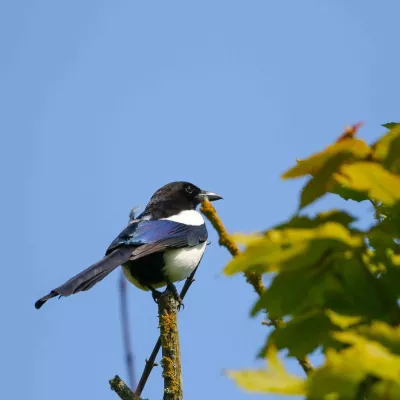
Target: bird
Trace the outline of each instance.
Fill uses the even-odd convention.
[[[89,290],[118,267],[122,266],[123,272],[128,281],[140,289],[146,291],[151,291],[153,299],[157,302],[161,293],[157,289],[166,286],[166,290],[172,292],[178,303],[179,307],[183,305],[174,283],[186,279],[198,267],[206,247],[208,236],[206,225],[201,213],[195,209],[205,198],[212,202],[223,198],[219,195],[213,192],[206,191],[189,182],[183,181],[176,181],[164,185],[154,193],[143,212],[136,217],[131,210],[129,223],[111,243],[107,249],[104,257],[60,286],[52,290],[35,302],[35,308],[39,309],[50,299],[56,297],[66,297],[79,292]]]

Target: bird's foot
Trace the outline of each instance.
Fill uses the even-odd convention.
[[[148,286],[152,293],[152,297],[155,302],[156,303],[158,304],[159,299],[162,295],[163,294],[159,291],[155,289],[151,286],[150,285]]]
[[[178,303],[178,310],[179,312],[181,308],[184,309],[184,304],[175,286],[172,282],[168,281],[167,282],[167,286],[166,291],[172,293],[175,299]]]

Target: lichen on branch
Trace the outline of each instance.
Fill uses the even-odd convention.
[[[207,200],[202,203],[201,212],[206,216],[213,226],[217,232],[219,236],[219,244],[227,249],[233,257],[235,257],[240,254],[240,250],[234,241],[230,237],[226,229],[221,220],[218,216],[216,210],[210,202]],[[265,289],[260,275],[252,272],[245,272],[246,281],[251,285],[259,296]]]
[[[114,378],[109,380],[109,383],[112,390],[115,391],[121,400],[141,400],[141,398],[134,395],[134,394],[127,384],[117,375]]]
[[[164,387],[164,400],[179,400],[183,399],[182,380],[182,374],[180,350],[178,326],[177,321],[178,303],[172,293],[165,291],[158,301],[160,333],[162,352],[162,359],[161,364],[163,369]]]

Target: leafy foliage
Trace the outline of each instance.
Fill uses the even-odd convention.
[[[285,370],[277,355],[276,348],[275,350],[272,346],[269,351],[268,358],[269,367],[267,370],[231,372],[229,374],[245,389],[251,392],[265,393],[265,392],[297,395],[305,393],[305,382],[300,378],[290,374]]]
[[[392,122],[383,126],[389,130],[371,146],[356,137],[359,125],[347,128],[337,141],[321,152],[300,161],[283,175],[283,179],[310,177],[300,193],[299,210],[328,193],[334,193],[346,200],[369,201],[374,211],[375,223],[368,230],[359,230],[353,226],[354,218],[344,211],[332,210],[313,217],[296,215],[289,220],[260,233],[232,235],[233,239],[244,247],[244,251],[228,263],[225,269],[227,275],[246,273],[271,274],[271,282],[251,310],[252,316],[264,311],[277,327],[267,338],[260,355],[267,358],[268,370],[228,372],[238,385],[249,391],[261,393],[302,394],[308,399],[400,399],[400,124]],[[299,378],[287,373],[277,357],[277,350],[286,350],[289,357],[301,358],[318,349],[324,354],[324,363],[305,378]]]

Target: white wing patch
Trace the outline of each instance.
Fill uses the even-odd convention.
[[[198,226],[204,224],[204,220],[202,216],[198,211],[194,210],[184,210],[177,214],[167,218],[161,218],[163,219],[185,224],[187,225]]]
[[[164,255],[164,259],[165,263],[164,270],[168,277],[172,282],[180,281],[187,278],[193,271],[199,263],[205,250],[206,242],[203,242],[194,247],[178,249],[174,249],[165,251]]]

